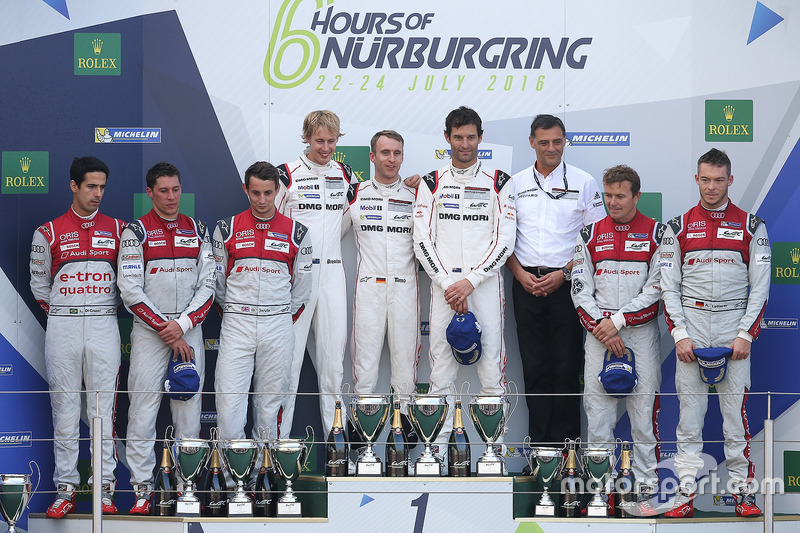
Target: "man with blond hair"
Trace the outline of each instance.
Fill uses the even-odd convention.
[[[348,165],[332,160],[338,140],[342,135],[338,116],[330,111],[322,110],[309,113],[303,123],[302,140],[309,145],[297,160],[278,166],[281,184],[275,201],[278,211],[309,228],[313,250],[313,273],[311,294],[305,310],[294,324],[295,341],[288,396],[283,407],[281,427],[288,436],[292,426],[298,385],[309,333],[313,327],[316,349],[309,351],[317,373],[320,396],[320,414],[324,428],[332,428],[335,405],[343,379],[343,359],[347,335],[346,285],[341,250],[341,227],[352,171]]]

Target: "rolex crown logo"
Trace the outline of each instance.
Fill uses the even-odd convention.
[[[26,156],[20,159],[20,161],[21,169],[24,174],[28,173],[30,168],[31,160],[29,157]]]
[[[343,163],[347,155],[339,151],[335,151],[331,158],[340,163]]]
[[[790,256],[793,264],[797,264],[800,263],[800,248],[794,247],[796,248],[791,249],[790,252]]]
[[[730,105],[726,105],[723,109],[723,114],[724,112],[725,120],[730,123],[733,119],[735,108],[734,107]]]
[[[100,38],[97,38],[92,41],[92,47],[95,54],[96,55],[100,55],[104,43],[103,42]]]

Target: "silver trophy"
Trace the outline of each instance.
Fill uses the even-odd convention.
[[[361,476],[382,476],[382,464],[380,458],[375,455],[373,448],[373,442],[381,432],[388,418],[390,403],[388,395],[354,395],[351,400],[350,407],[350,420],[366,441],[366,452],[358,459],[356,475]]]
[[[228,502],[228,516],[253,516],[253,508],[251,499],[247,496],[244,485],[254,467],[258,454],[258,446],[256,441],[248,439],[233,440],[223,441],[220,445],[224,464],[237,484],[235,494]]]
[[[170,448],[173,462],[176,470],[184,485],[184,493],[178,498],[176,506],[176,516],[182,516],[193,517],[200,516],[200,501],[193,491],[195,482],[206,465],[210,452],[209,441],[198,439],[175,438]]]
[[[441,461],[432,454],[431,442],[435,440],[446,420],[448,406],[445,395],[425,395],[413,394],[409,401],[408,410],[411,421],[418,435],[423,439],[425,446],[423,454],[417,458],[415,465],[415,476],[441,476]]]
[[[527,457],[532,470],[532,474],[542,485],[542,495],[538,503],[535,508],[535,516],[555,516],[555,504],[551,498],[548,491],[554,479],[560,471],[565,459],[561,449],[553,447],[538,447],[532,449],[531,454]]]
[[[507,420],[506,416],[508,403],[505,396],[473,396],[469,403],[470,418],[475,429],[483,441],[487,444],[487,448],[482,456],[476,463],[476,476],[503,476],[503,458],[494,451],[494,443],[502,434]]]
[[[587,517],[607,517],[607,505],[601,495],[603,489],[606,485],[610,477],[616,462],[614,459],[613,451],[605,448],[587,448],[583,450],[582,460],[586,474],[589,478],[590,486],[595,492],[594,496],[587,506]]]
[[[276,517],[302,517],[302,508],[301,503],[293,492],[292,483],[296,481],[307,463],[309,450],[305,443],[309,441],[313,447],[314,435],[313,428],[307,425],[307,439],[280,439],[273,441],[269,451],[272,461],[278,472],[284,479],[286,483],[286,492],[278,499]]]
[[[32,461],[28,464],[31,471],[30,475],[16,474],[0,474],[0,514],[9,526],[8,533],[14,533],[18,532],[15,526],[21,517],[36,489],[32,489],[31,478],[33,474],[33,470],[32,466],[35,465],[38,472],[39,472],[37,486],[41,480],[41,475],[37,463]]]

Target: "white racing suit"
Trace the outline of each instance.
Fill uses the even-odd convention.
[[[349,166],[332,160],[325,166],[316,165],[303,154],[296,161],[277,166],[282,184],[276,197],[275,204],[281,213],[308,227],[314,252],[313,261],[318,266],[313,270],[310,297],[305,311],[294,325],[294,355],[291,371],[290,392],[297,393],[302,365],[310,331],[313,327],[315,342],[313,351],[309,350],[317,375],[320,398],[320,414],[324,428],[332,427],[336,400],[339,396],[343,378],[343,361],[347,338],[347,311],[346,284],[341,252],[341,236],[342,220],[352,173]],[[290,394],[284,406],[282,424],[288,436],[292,426],[296,399],[295,394]]]
[[[343,222],[343,234],[352,226],[358,251],[351,348],[354,394],[373,394],[377,383],[384,338],[388,336],[391,365],[391,388],[401,397],[404,413],[407,408],[408,394],[416,389],[416,372],[420,349],[420,321],[417,267],[413,244],[413,223],[412,214],[416,191],[408,187],[398,178],[397,182],[387,186],[372,180],[351,185],[348,194],[349,203]]]
[[[624,344],[634,352],[638,384],[625,400],[630,421],[634,448],[632,468],[637,481],[651,485],[659,483],[656,468],[660,458],[658,425],[659,401],[658,392],[661,380],[659,345],[660,334],[657,319],[660,297],[660,278],[657,251],[665,226],[637,212],[633,220],[625,224],[618,224],[609,216],[582,229],[576,243],[572,272],[572,298],[581,322],[586,330],[583,404],[587,417],[589,446],[614,449],[614,431],[617,421],[617,407],[619,400],[607,394],[597,377],[605,363],[606,346],[594,337],[595,321],[603,317],[612,320]]]
[[[214,234],[214,255],[217,262],[216,299],[223,312],[215,380],[216,401],[220,439],[243,439],[247,418],[248,396],[252,378],[255,392],[253,402],[254,428],[265,428],[270,439],[278,438],[283,434],[280,413],[290,391],[290,376],[294,345],[293,320],[300,316],[309,298],[312,275],[312,252],[307,227],[276,212],[270,220],[257,219],[249,209],[241,214],[219,221]]]
[[[170,407],[177,437],[196,438],[200,435],[200,419],[205,366],[203,334],[200,325],[211,309],[215,287],[215,265],[209,232],[205,224],[182,214],[174,220],[165,220],[151,210],[147,215],[127,226],[123,232],[118,265],[118,283],[123,302],[134,317],[128,386],[130,402],[126,455],[131,473],[131,483],[152,485],[156,456],[154,445],[157,418],[172,350],[158,335],[163,323],[175,319],[183,331],[185,340],[192,349],[201,384],[199,393],[188,401],[170,399]]]
[[[760,332],[760,324],[768,297],[771,272],[771,251],[764,221],[729,203],[724,208],[714,211],[706,210],[699,204],[683,215],[670,220],[662,241],[660,264],[665,315],[668,327],[675,341],[690,338],[697,348],[716,347],[729,347],[737,336],[752,342]],[[750,357],[740,360],[729,359],[724,380],[716,385],[723,419],[724,446],[727,468],[734,486],[741,488],[754,476],[754,466],[750,459],[750,435],[745,407],[750,385]],[[676,361],[676,388],[680,402],[680,416],[676,433],[678,454],[675,463],[681,482],[693,482],[704,461],[699,457],[703,447],[702,432],[708,400],[708,386],[701,381],[697,360],[687,363]]]
[[[117,309],[120,303],[116,281],[116,266],[123,222],[96,212],[88,218],[80,217],[71,209],[62,216],[41,226],[34,232],[30,258],[31,290],[38,303],[48,314],[45,342],[45,356],[53,419],[55,464],[54,483],[81,484],[78,469],[79,427],[81,412],[81,389],[85,386],[88,418],[92,419],[98,411],[102,421],[102,483],[114,485],[117,461],[114,424],[117,386],[121,357]],[[90,435],[94,432],[90,423]]]
[[[454,314],[443,292],[457,280],[468,279],[475,289],[467,298],[468,307],[482,327],[481,343],[482,355],[476,364],[482,395],[503,395],[506,391],[505,376],[506,354],[503,336],[505,302],[502,269],[508,256],[513,252],[516,235],[516,216],[511,178],[504,172],[487,168],[480,161],[467,169],[455,169],[450,165],[424,176],[418,189],[414,215],[414,244],[416,256],[431,278],[430,327],[430,394],[448,394],[457,377],[459,366],[446,339],[446,329]],[[452,426],[452,417],[448,417],[436,442],[447,442]],[[451,411],[453,398],[448,395]]]

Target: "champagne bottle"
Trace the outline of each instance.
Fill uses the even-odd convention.
[[[400,401],[395,401],[392,422],[391,430],[388,435],[386,449],[386,477],[404,477],[408,475],[408,456],[409,452],[402,427],[402,423],[400,405]]]
[[[157,516],[174,516],[176,513],[176,480],[175,475],[172,469],[172,463],[167,442],[163,445],[162,460],[156,479],[155,487],[153,495],[153,514]]]
[[[617,490],[617,512],[620,518],[628,518],[636,516],[631,512],[636,503],[636,494],[634,491],[634,476],[631,467],[631,460],[632,452],[630,443],[626,441],[622,443],[622,448],[620,458],[620,467],[618,476],[615,482]]]
[[[257,477],[255,488],[255,493],[254,516],[265,517],[275,517],[278,497],[277,477],[266,445],[263,449],[263,457],[262,464]]]
[[[205,515],[211,517],[222,517],[227,516],[227,488],[220,460],[219,452],[215,446],[211,453],[211,458],[204,491],[205,503]]]
[[[563,500],[562,505],[563,516],[569,518],[580,517],[580,500],[581,496],[578,490],[577,480],[580,475],[578,464],[576,444],[575,440],[569,440],[567,447],[567,458],[562,473]]]
[[[469,440],[465,431],[463,422],[462,407],[460,400],[455,400],[454,424],[449,438],[448,449],[448,468],[449,476],[454,477],[469,477],[471,474],[471,460]]]
[[[329,477],[342,477],[348,475],[348,444],[345,435],[343,425],[341,402],[337,400],[335,406],[335,415],[333,425],[326,439],[326,463],[325,474]]]

